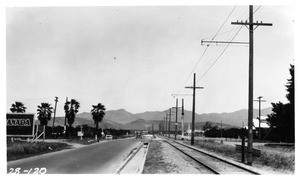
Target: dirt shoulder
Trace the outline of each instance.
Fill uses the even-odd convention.
[[[161,139],[157,138],[150,143],[150,145],[146,159],[146,161],[144,167],[143,174],[197,174],[200,172],[195,168],[172,148],[167,144],[162,141]]]

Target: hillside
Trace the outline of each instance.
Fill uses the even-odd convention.
[[[100,127],[108,128],[121,129],[139,129],[148,130],[152,128],[152,124],[154,124],[156,130],[159,126],[159,122],[161,122],[166,115],[165,111],[149,111],[142,113],[133,114],[123,109],[117,110],[109,110],[107,111],[102,123],[101,122]],[[221,124],[222,121],[223,126],[227,126],[230,127],[234,126],[241,127],[243,122],[246,124],[248,120],[248,111],[245,109],[229,113],[217,113],[199,114],[195,114],[196,128],[201,128],[207,120],[215,124],[213,125]],[[85,112],[77,114],[73,127],[78,125],[85,124],[92,126],[94,126],[94,122],[90,113]],[[190,123],[192,118],[192,111],[185,111],[184,121],[186,128],[188,123]],[[56,117],[55,125],[64,125],[64,117]],[[272,113],[271,108],[262,109],[262,116],[267,116],[265,115]],[[254,108],[253,115],[254,118],[258,116],[258,110]],[[178,113],[178,122],[181,122],[181,113]],[[176,116],[172,115],[172,122],[175,122],[175,117]],[[47,124],[52,127],[52,120]],[[181,127],[181,123],[179,123],[179,127]],[[175,110],[172,111],[175,113]]]

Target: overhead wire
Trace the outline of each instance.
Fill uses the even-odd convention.
[[[228,43],[222,51],[221,53],[211,65],[205,73],[201,76],[197,82],[199,82],[208,72],[216,63],[224,53],[229,46],[231,42],[232,42],[237,35],[239,33],[243,26],[242,25],[233,37],[230,42],[230,43]]]
[[[233,29],[226,31],[223,32],[218,34],[218,35],[222,35],[228,33],[229,33],[238,29],[240,28],[233,28]],[[209,39],[213,37],[215,37],[213,36],[215,35],[211,36],[201,39],[204,40]]]
[[[219,46],[216,50],[214,54],[213,52],[213,55],[210,59],[212,60],[216,58],[219,53],[223,51],[221,50],[225,48],[225,46],[221,45],[223,46]],[[199,70],[199,72],[201,72],[208,68],[210,65],[212,61],[208,60],[207,63],[203,64]],[[232,38],[230,38],[231,34],[230,32],[229,35],[228,33],[225,39],[228,41]]]
[[[203,57],[207,51],[207,50],[209,47],[210,43],[211,44],[210,42],[207,46],[199,59],[190,73],[187,78],[184,82],[183,84],[178,91],[178,93],[181,89],[183,85],[184,86],[190,77],[191,75],[194,71]],[[218,34],[231,15],[235,9],[236,7],[235,5],[225,20],[222,24],[220,28],[219,28],[217,32],[212,39],[213,41],[214,39]]]
[[[237,32],[235,34],[228,44],[227,44],[221,53],[215,60],[204,74],[199,78],[197,82],[199,82],[209,71],[216,63],[224,53],[225,51],[228,47],[238,34],[242,28],[244,26],[241,26]],[[261,6],[258,7],[258,9],[257,7],[253,13],[254,14],[256,13]],[[249,19],[248,17],[247,21]]]

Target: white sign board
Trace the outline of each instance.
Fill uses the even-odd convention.
[[[83,136],[84,133],[82,131],[78,131],[78,136]]]

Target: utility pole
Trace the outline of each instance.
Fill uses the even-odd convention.
[[[55,97],[55,102],[54,115],[52,129],[52,136],[54,136],[54,132],[53,134],[54,130],[54,126],[55,120],[56,110],[58,99],[58,97]]]
[[[166,119],[167,118],[163,117],[163,135],[167,134],[166,133],[166,126],[167,128],[166,123]]]
[[[249,22],[242,22],[244,21],[238,22],[233,22],[230,24],[235,25],[243,25],[247,26],[248,24],[249,34],[249,82],[248,101],[248,137],[247,156],[247,163],[248,165],[252,165],[252,156],[253,138],[253,89],[253,56],[254,52],[253,43],[253,36],[254,28],[252,27],[256,26],[255,29],[259,26],[272,26],[272,24],[270,23],[266,23],[258,22],[258,20],[255,24],[253,21],[253,5],[249,5]]]
[[[184,135],[184,99],[182,99],[182,111],[181,116],[182,126],[181,130],[182,128],[182,139]]]
[[[161,129],[163,135],[164,133],[164,119],[163,117],[161,124]]]
[[[154,124],[152,122],[152,135],[154,135]]]
[[[67,133],[66,130],[66,122],[67,116],[67,112],[65,112],[65,118],[64,127],[65,139],[67,135],[65,134]],[[68,97],[66,97],[66,103],[68,102]],[[65,104],[65,105],[66,105],[66,104]]]
[[[196,89],[203,89],[203,87],[196,87],[196,73],[194,73],[194,77],[193,86],[191,87],[186,87],[184,88],[189,88],[193,89],[193,103],[192,118],[192,125],[191,140],[191,145],[194,145],[194,138],[195,122],[195,99],[196,95],[195,93]]]
[[[222,120],[221,122],[221,139],[222,137]]]
[[[259,103],[259,118],[258,116],[259,122],[259,127],[258,132],[259,140],[261,140],[261,102],[265,102],[267,101],[263,100],[260,99],[264,97],[260,96],[259,95],[258,100],[254,100],[254,101],[258,101]]]
[[[178,99],[176,99],[176,111],[175,124],[175,139],[176,141],[177,133],[177,128],[178,124],[177,123],[178,109]]]
[[[168,133],[168,113],[166,111],[166,119],[165,117],[166,121],[166,136]]]
[[[170,139],[170,133],[171,119],[171,109],[173,108],[170,108],[169,112],[168,116],[169,114],[169,119],[168,132],[168,136]]]

